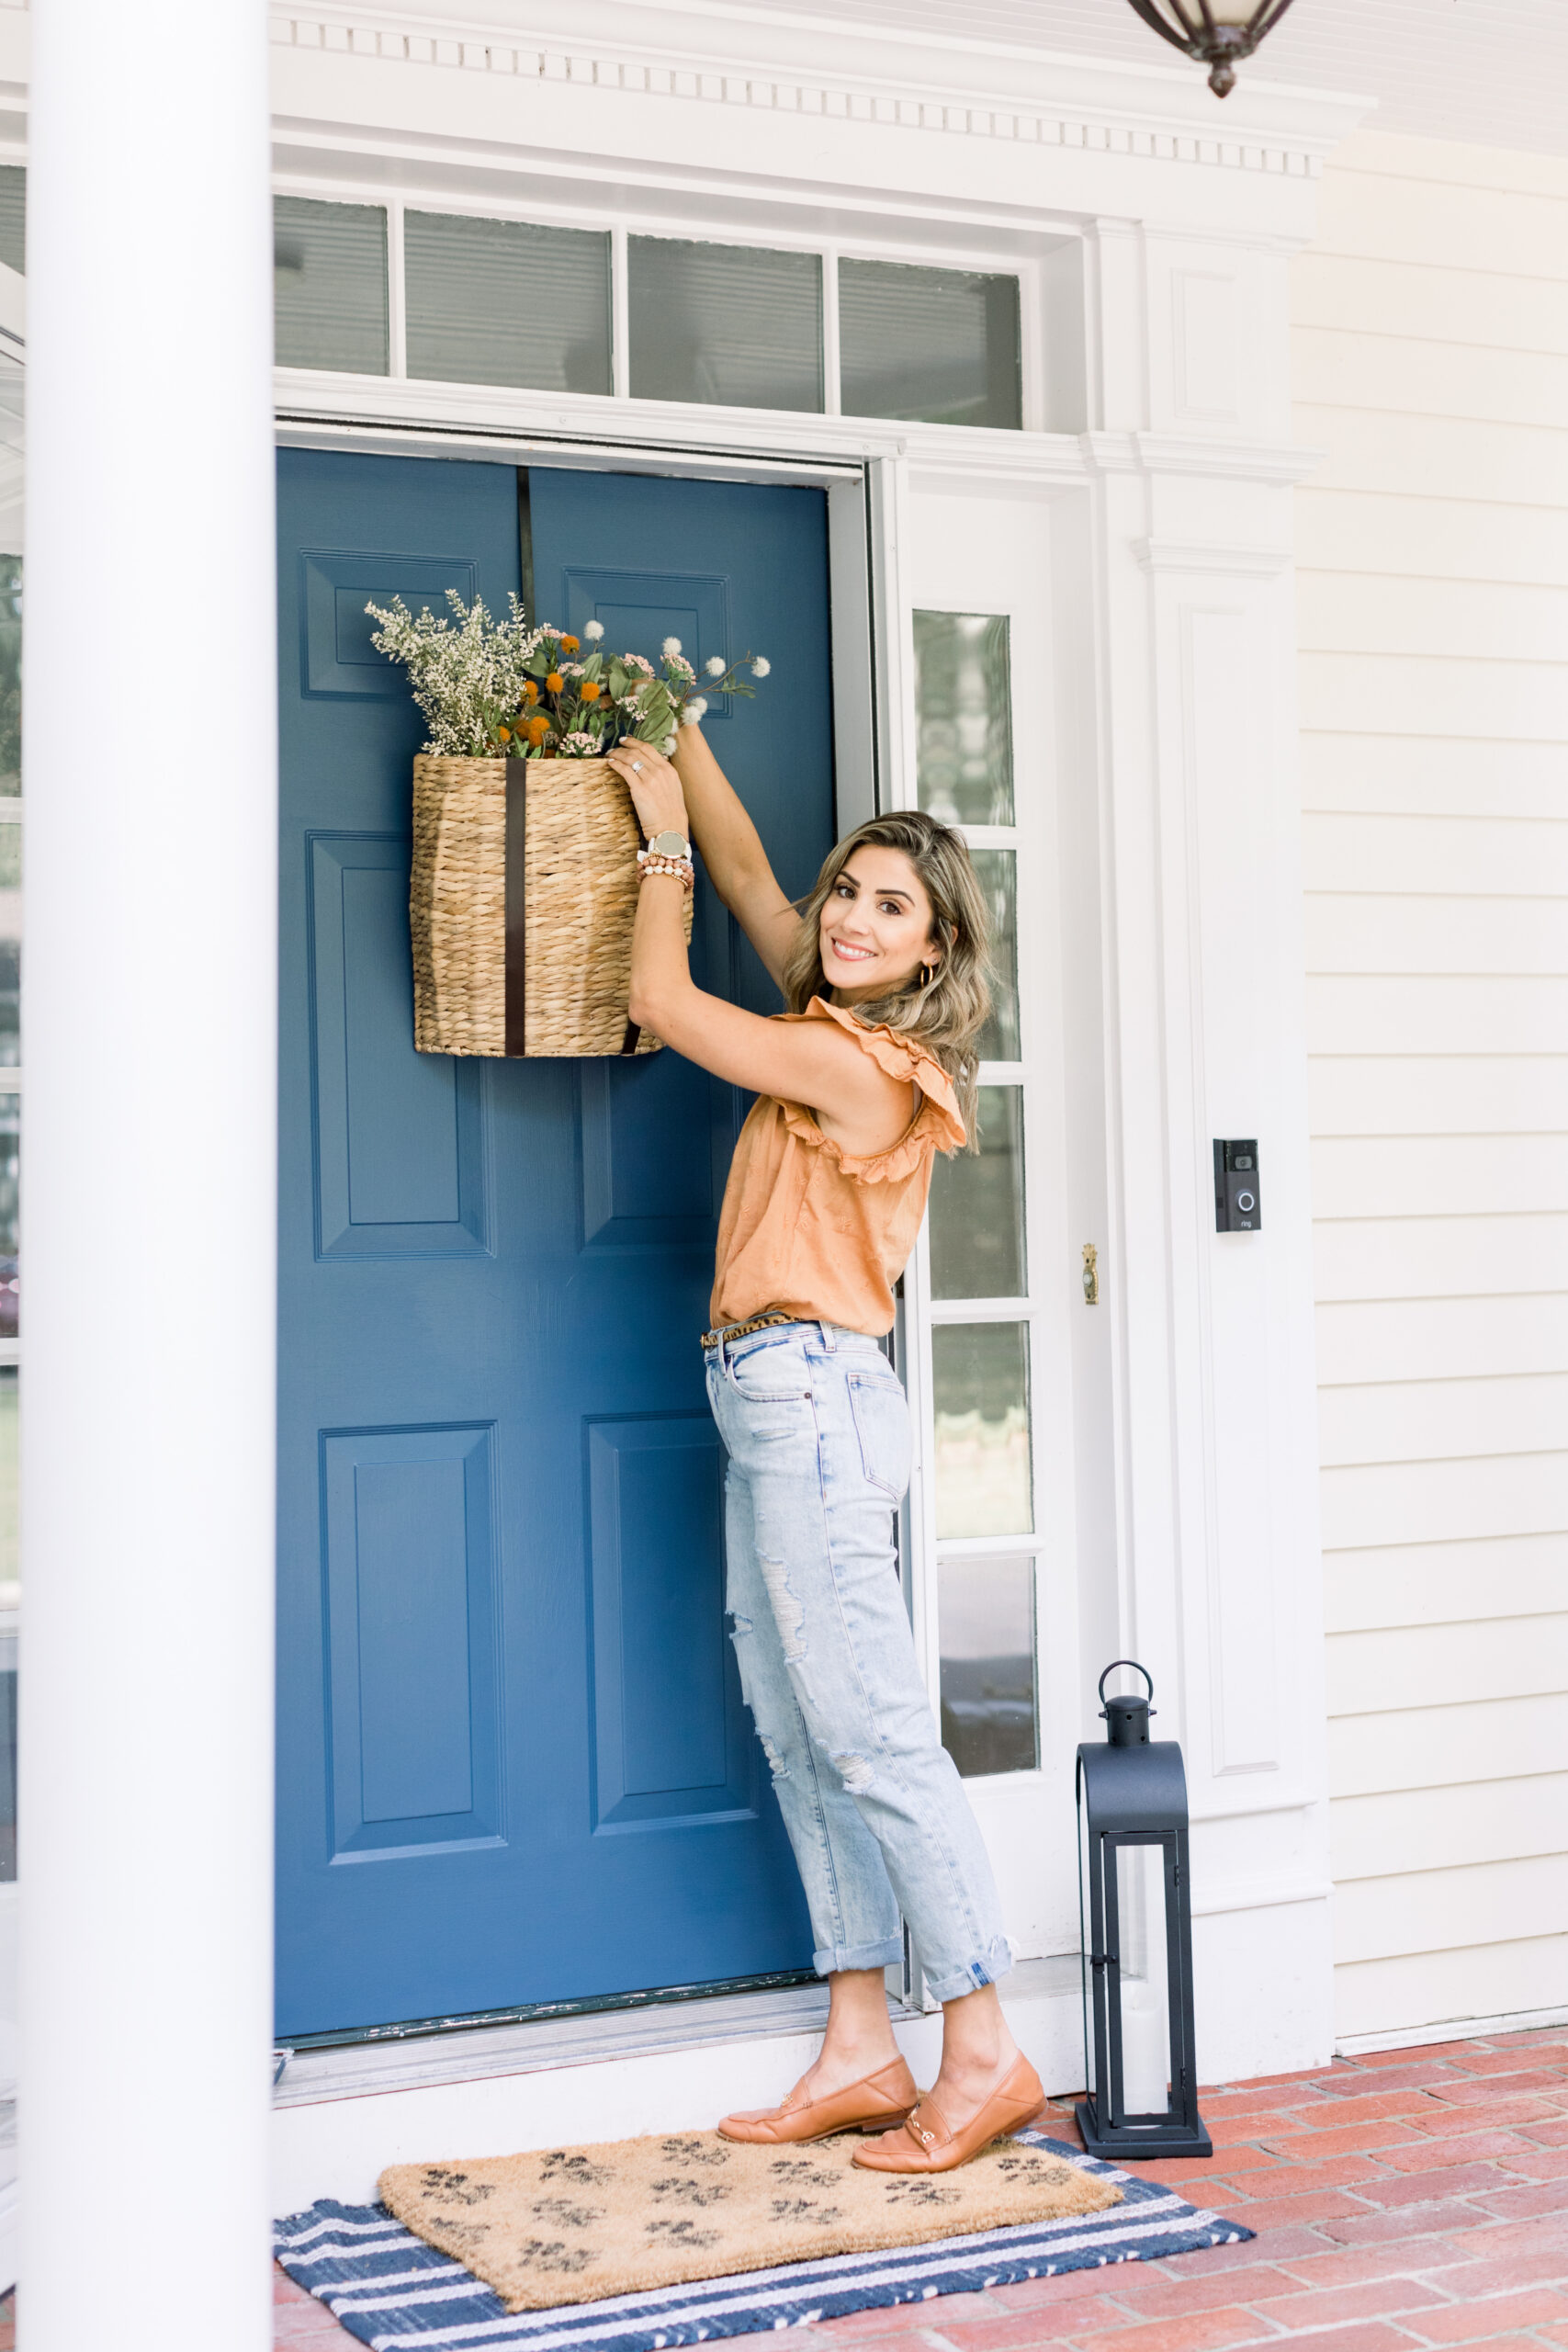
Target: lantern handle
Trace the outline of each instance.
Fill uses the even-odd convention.
[[[1103,1712],[1105,1704],[1105,1682],[1118,1667],[1124,1666],[1140,1674],[1148,1685],[1147,1696],[1152,1707],[1154,1690],[1153,1679],[1146,1668],[1140,1662],[1126,1658],[1121,1658],[1111,1662],[1103,1672],[1099,1681],[1099,1695]]]

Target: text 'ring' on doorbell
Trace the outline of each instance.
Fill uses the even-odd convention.
[[[1256,1231],[1261,1228],[1260,1195],[1257,1139],[1214,1139],[1213,1148],[1216,1231],[1223,1232]]]

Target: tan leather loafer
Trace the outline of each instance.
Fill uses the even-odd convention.
[[[1045,2096],[1035,2070],[1021,2053],[995,2086],[976,2116],[954,2133],[929,2098],[923,2098],[899,2129],[888,2131],[865,2148],[856,2150],[852,2160],[861,2167],[892,2173],[931,2173],[950,2170],[968,2161],[996,2139],[1017,2131],[1041,2110]]]
[[[778,2144],[817,2141],[854,2128],[880,2132],[901,2121],[919,2099],[919,2089],[902,2056],[873,2074],[823,2099],[810,2100],[798,2084],[775,2109],[740,2112],[724,2118],[717,2126],[720,2134],[733,2141]]]

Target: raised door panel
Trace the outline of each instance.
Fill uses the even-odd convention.
[[[706,1411],[590,1424],[589,1440],[596,1831],[678,1827],[754,1814],[756,1802],[753,1746],[723,1615],[722,1449]]]
[[[415,1052],[412,1041],[412,985],[408,912],[410,852],[406,841],[381,835],[314,835],[310,842],[312,1074],[314,1093],[319,1253],[323,1256],[472,1255],[484,1253],[483,1064]]]
[[[331,1756],[334,1860],[388,1859],[412,1849],[497,1840],[500,1833],[501,1747],[497,1693],[497,1624],[491,1428],[340,1430],[322,1435],[323,1611],[328,1630],[327,1736]]]

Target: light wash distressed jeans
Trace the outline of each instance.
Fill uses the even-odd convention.
[[[952,1759],[943,1749],[919,1674],[896,1563],[892,1518],[911,1474],[911,1430],[904,1389],[874,1339],[829,1324],[797,1321],[706,1348],[708,1398],[727,1452],[728,1600],[743,1691],[763,1747],[810,1910],[818,1973],[885,1967],[901,1958],[900,1910],[910,1926],[931,1992],[941,2001],[967,1994],[1002,1975],[1012,1964],[989,1860]]]

